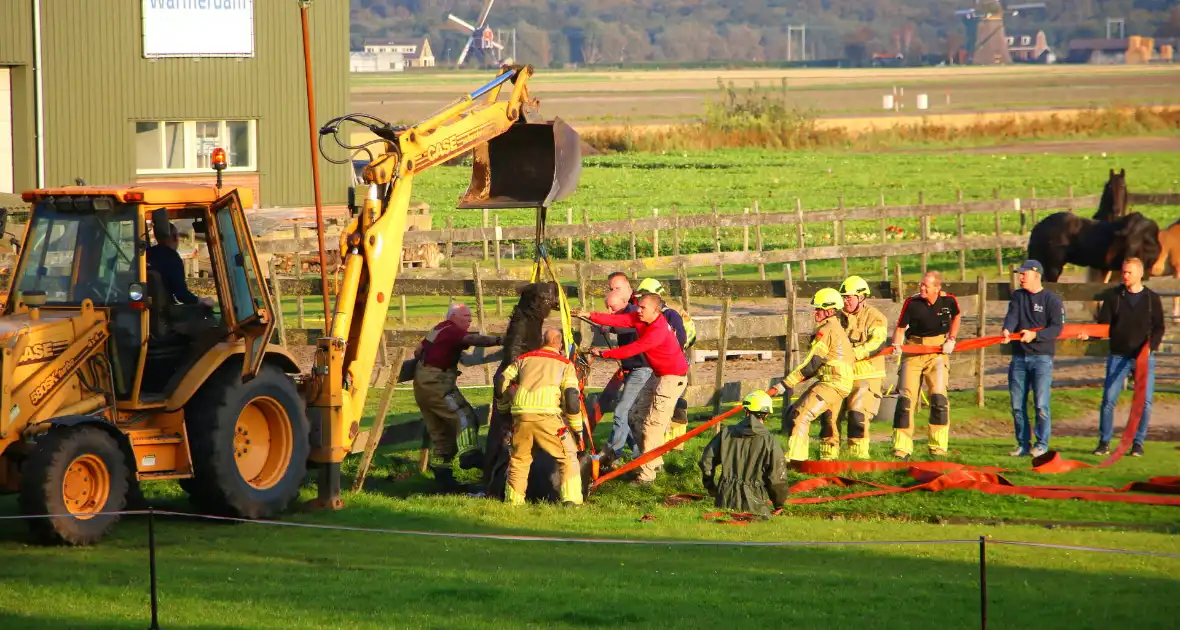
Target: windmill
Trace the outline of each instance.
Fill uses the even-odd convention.
[[[976,7],[955,11],[957,15],[963,20],[966,31],[966,48],[968,52],[968,63],[975,65],[1006,64],[1011,62],[1004,25],[1005,15],[1015,16],[1034,9],[1045,9],[1045,2],[1027,3],[1005,7],[999,2],[994,0],[976,1]]]
[[[470,53],[479,60],[479,65],[487,65],[500,66],[501,56],[504,47],[496,41],[494,33],[487,23],[488,15],[495,0],[485,0],[484,5],[476,25],[471,24],[452,14],[448,14],[447,19],[456,25],[455,30],[461,30],[469,33],[469,37],[456,62],[456,66],[462,66]]]

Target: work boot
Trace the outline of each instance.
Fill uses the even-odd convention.
[[[947,455],[947,451],[945,449],[937,448],[930,448],[929,451],[931,456],[936,457],[943,457]]]
[[[1032,449],[1030,454],[1034,459],[1042,456],[1048,453],[1048,448],[1044,446],[1037,446]]]
[[[1022,446],[1012,450],[1009,454],[1009,456],[1014,457],[1024,457],[1029,455],[1029,451]]]
[[[903,461],[909,461],[911,455],[901,450],[895,450],[893,453],[893,457],[898,460]]]
[[[1092,453],[1094,455],[1110,455],[1109,444],[1106,442],[1100,441],[1097,447]]]
[[[1130,452],[1130,457],[1142,457],[1144,454],[1144,450],[1142,444],[1134,443],[1132,448]]]
[[[453,470],[449,467],[437,467],[433,469],[435,480],[440,492],[445,493],[455,493],[463,490],[463,487],[455,480]]]

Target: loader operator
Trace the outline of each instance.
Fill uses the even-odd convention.
[[[178,303],[187,305],[198,304],[212,308],[215,302],[209,297],[199,297],[190,292],[186,284],[184,264],[178,252],[179,241],[177,228],[169,222],[157,224],[153,223],[153,231],[157,244],[148,248],[146,254],[146,264],[149,270],[158,272],[164,289]]]
[[[765,419],[772,411],[773,401],[765,392],[757,391],[748,395],[742,402],[746,417],[734,426],[726,427],[711,440],[703,451],[698,464],[702,474],[703,485],[715,498],[715,506],[722,509],[755,514],[763,518],[769,518],[771,505],[776,511],[785,504],[788,493],[788,480],[783,451],[778,441],[768,430],[764,423]],[[715,481],[716,470],[719,465],[721,469],[720,479]]]
[[[787,458],[792,461],[804,461],[808,460],[810,423],[827,411],[837,412],[842,402],[852,391],[853,350],[838,315],[843,301],[839,292],[830,288],[823,288],[816,293],[812,302],[816,327],[809,352],[800,365],[766,393],[776,397],[814,375],[818,379],[793,405],[784,424],[783,431],[789,434]]]
[[[868,284],[861,276],[849,276],[838,289],[843,297],[843,313],[846,320],[845,327],[852,349],[854,357],[852,391],[845,401],[843,415],[847,417],[847,437],[849,454],[854,459],[869,459],[869,425],[879,410],[885,373],[885,357],[870,358],[888,345],[888,321],[879,310],[866,303],[871,291]],[[841,423],[839,415],[833,420],[834,411],[827,411],[821,420],[821,439],[820,460],[837,459],[840,440],[839,428]]]
[[[947,396],[949,373],[949,355],[953,350],[961,321],[960,309],[955,297],[942,291],[941,273],[930,271],[923,276],[919,293],[908,298],[904,304],[893,339],[894,353],[901,357],[900,347],[903,342],[926,346],[941,346],[941,353],[902,356],[898,383],[899,395],[894,417],[893,445],[894,457],[903,460],[909,459],[913,449],[913,404],[919,397],[921,384],[925,384],[930,402],[928,434],[928,446],[931,456],[942,456],[946,454],[949,440],[949,402]]]
[[[469,333],[472,316],[468,306],[457,302],[448,310],[447,319],[435,326],[426,336],[415,351],[416,364],[413,385],[415,399],[422,413],[432,444],[431,467],[437,483],[446,491],[458,490],[458,486],[454,478],[451,464],[456,455],[460,456],[460,467],[465,468],[481,467],[477,438],[478,430],[476,413],[457,387],[458,367],[461,353],[470,346],[490,347],[502,345],[502,338]]]
[[[573,363],[560,353],[563,343],[561,330],[549,329],[544,332],[543,345],[540,349],[522,354],[503,373],[495,394],[497,400],[509,397],[513,422],[505,500],[513,505],[524,505],[534,446],[543,450],[554,459],[561,473],[560,495],[564,505],[579,505],[583,503],[582,482],[577,453],[579,449],[574,436],[581,436],[583,427],[577,375]],[[510,385],[516,385],[513,395]]]

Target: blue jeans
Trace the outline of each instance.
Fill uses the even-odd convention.
[[[631,370],[625,380],[615,408],[612,430],[607,443],[607,447],[616,454],[621,454],[625,445],[631,445],[633,455],[639,455],[640,447],[633,437],[629,424],[629,415],[640,392],[653,373],[651,367],[643,367]]]
[[[1100,441],[1107,445],[1113,440],[1114,424],[1114,409],[1123,387],[1124,379],[1135,370],[1136,357],[1128,357],[1111,355],[1107,357],[1103,397],[1100,414]],[[1155,354],[1150,352],[1148,359],[1148,372],[1146,378],[1146,397],[1143,411],[1133,444],[1142,446],[1147,434],[1154,392]]]
[[[1032,392],[1036,416],[1035,425],[1035,446],[1047,449],[1051,433],[1050,395],[1051,395],[1053,361],[1052,355],[1012,355],[1009,369],[1009,389],[1016,440],[1022,449],[1029,451],[1034,431],[1032,425],[1028,420],[1027,407],[1027,400],[1030,388]]]

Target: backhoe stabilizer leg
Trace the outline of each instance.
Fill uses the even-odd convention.
[[[343,501],[341,497],[341,465],[337,462],[319,464],[318,494],[316,498],[309,502],[308,507],[314,510],[338,510],[344,507]]]

